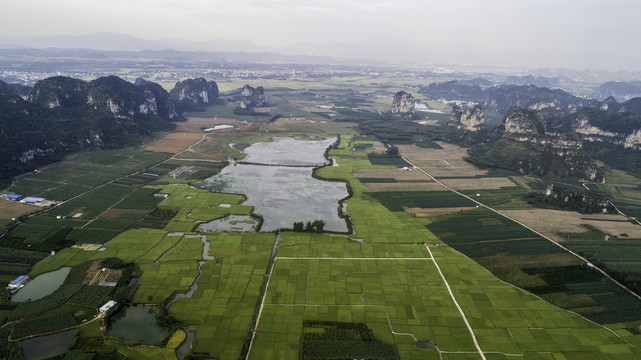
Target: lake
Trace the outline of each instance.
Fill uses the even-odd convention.
[[[291,229],[295,221],[312,221],[322,219],[326,223],[325,230],[343,232],[348,231],[346,221],[338,216],[338,201],[348,196],[346,184],[342,182],[334,182],[317,180],[312,177],[312,167],[263,166],[259,165],[238,165],[226,167],[217,175],[198,184],[217,192],[245,194],[247,198],[243,205],[250,205],[255,207],[254,213],[262,215],[264,219],[261,231],[272,231],[282,227]]]
[[[322,220],[326,223],[324,229],[329,231],[346,232],[348,228],[345,220],[338,216],[338,201],[348,196],[346,184],[342,182],[322,181],[312,177],[313,167],[329,163],[324,154],[326,149],[336,142],[335,138],[325,139],[320,141],[298,140],[290,138],[277,138],[272,142],[256,143],[243,150],[249,156],[242,162],[249,162],[253,164],[238,164],[227,166],[217,175],[198,183],[199,186],[218,192],[245,194],[247,198],[244,205],[255,206],[254,213],[262,215],[264,219],[261,231],[271,231],[281,228],[292,228],[294,222]],[[269,165],[257,165],[253,163],[267,164]]]
[[[321,166],[329,162],[324,156],[324,151],[338,140],[335,138],[331,138],[318,141],[314,140],[298,140],[291,138],[276,137],[270,142],[261,142],[253,144],[242,151],[248,156],[241,161],[247,163],[275,165],[294,166],[306,166],[310,167]]]

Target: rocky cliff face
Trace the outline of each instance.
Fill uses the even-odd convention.
[[[540,136],[544,134],[544,127],[539,118],[536,111],[525,109],[518,107],[512,107],[506,114],[503,120],[504,136],[517,135]]]
[[[265,99],[263,86],[261,86],[254,88],[247,84],[241,89],[239,107],[243,109],[258,107],[263,107],[268,105]]]
[[[31,170],[36,166],[43,165],[60,159],[67,153],[87,148],[95,148],[129,146],[139,144],[142,138],[155,131],[172,129],[173,125],[169,120],[178,116],[169,95],[159,84],[141,81],[135,85],[112,75],[88,82],[77,79],[62,77],[55,77],[42,80],[21,97],[0,92],[0,180],[5,180],[19,173]]]
[[[560,121],[572,130],[581,135],[583,141],[608,143],[626,148],[637,149],[641,149],[641,117],[633,113],[622,111],[615,113],[594,108],[586,108]]]
[[[536,111],[513,107],[506,114],[503,121],[504,137],[525,141],[536,142],[554,143],[563,148],[574,147],[583,141],[607,143],[626,148],[641,149],[641,116],[625,112],[614,113],[595,108],[584,108],[571,115],[563,116],[548,109]]]
[[[414,113],[415,107],[415,101],[414,97],[410,94],[403,91],[400,91],[395,94],[392,104],[392,110],[391,108],[392,113],[398,113],[403,114]]]
[[[75,106],[84,103],[89,86],[87,82],[77,79],[66,77],[58,76],[45,79],[38,82],[33,87],[23,98],[29,102],[46,107],[51,109],[63,106]]]
[[[181,82],[177,82],[175,86],[169,93],[178,110],[184,110],[191,109],[199,105],[214,105],[219,95],[219,90],[215,81],[208,81],[203,78],[197,78],[195,79],[188,79]]]
[[[484,117],[485,113],[482,107],[477,105],[471,109],[464,110],[459,107],[455,105],[453,108],[450,119],[448,125],[460,129],[474,132],[483,129],[485,121]]]
[[[580,98],[559,89],[552,90],[547,88],[533,85],[501,85],[482,89],[478,86],[469,86],[457,81],[451,81],[447,83],[431,84],[420,89],[419,92],[427,95],[435,99],[457,100],[477,103],[502,113],[506,112],[513,106],[535,110],[547,108],[552,108],[563,114],[570,114],[585,106],[595,106],[599,103],[594,100]]]

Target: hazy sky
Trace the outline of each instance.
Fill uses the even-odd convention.
[[[8,36],[73,34],[78,35],[100,32],[116,32],[153,40],[172,38],[203,40],[222,38],[233,40],[248,39],[260,45],[280,47],[300,42],[321,44],[335,42],[357,42],[384,35],[417,43],[427,54],[432,49],[431,61],[459,59],[461,63],[474,63],[525,66],[557,66],[641,70],[641,49],[637,46],[641,25],[637,18],[641,11],[641,0],[413,0],[400,1],[378,0],[137,0],[2,0],[2,17],[0,23],[0,35]]]

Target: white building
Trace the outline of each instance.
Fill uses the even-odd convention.
[[[99,312],[102,314],[104,314],[115,306],[117,303],[117,302],[112,300],[105,303],[101,308],[100,306]]]

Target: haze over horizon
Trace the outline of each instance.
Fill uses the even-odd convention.
[[[606,2],[595,0],[550,0],[528,1],[491,0],[487,1],[459,0],[444,2],[432,0],[397,2],[385,0],[356,1],[322,0],[254,0],[222,1],[193,0],[186,3],[175,0],[141,0],[135,1],[113,0],[108,3],[71,0],[27,0],[2,4],[6,15],[0,25],[0,43],[36,36],[69,35],[80,36],[98,33],[119,33],[154,41],[160,46],[166,45],[191,50],[214,50],[206,46],[221,46],[211,39],[226,39],[228,48],[238,51],[268,51],[294,55],[320,55],[422,64],[444,63],[536,68],[541,67],[640,71],[641,67],[641,49],[634,46],[635,36],[641,32],[641,23],[635,19],[641,8],[641,2],[630,0],[615,0]],[[50,47],[65,47],[52,42]]]

